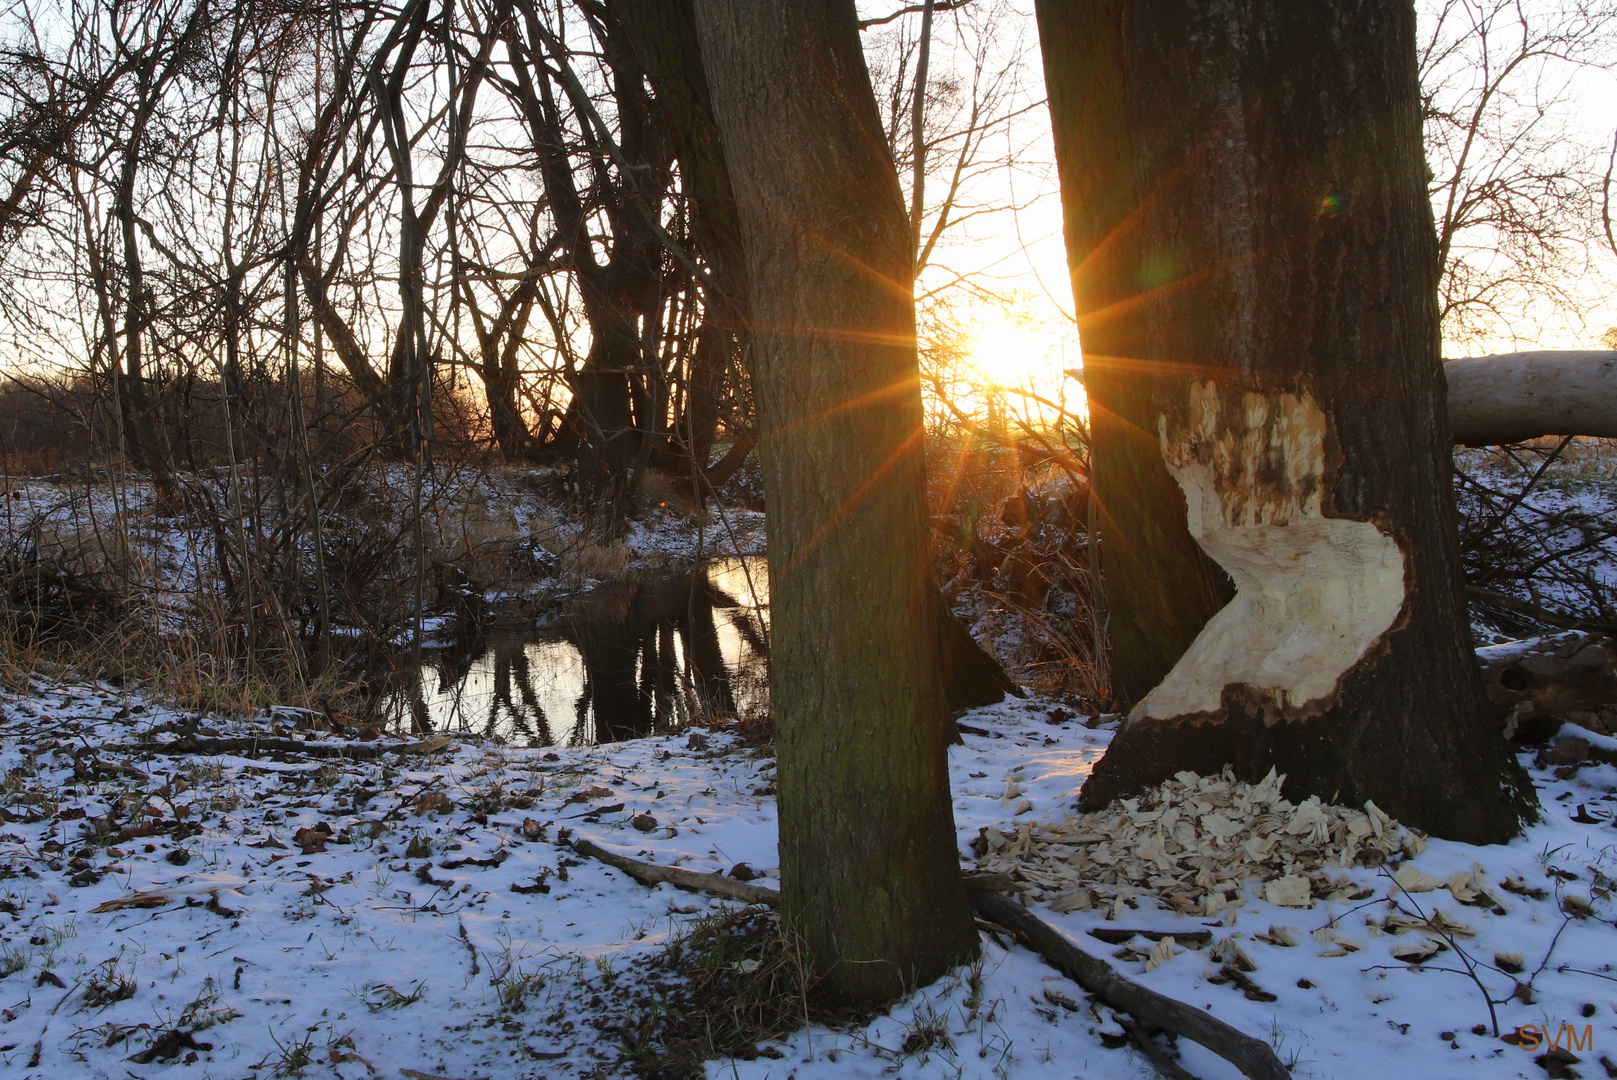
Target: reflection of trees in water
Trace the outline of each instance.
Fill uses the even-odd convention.
[[[493,657],[493,692],[489,702],[483,734],[508,738],[521,737],[540,745],[551,745],[556,741],[551,729],[549,719],[538,698],[531,669],[530,642],[523,639],[503,637],[493,642],[491,650]]]
[[[688,574],[615,583],[581,598],[567,614],[585,669],[585,688],[575,706],[579,723],[574,738],[588,742],[607,742],[646,735],[703,715],[735,715],[736,701],[729,672],[722,657],[714,609],[724,610],[752,656],[762,662],[768,655],[754,617],[733,598],[710,583],[705,574]]]
[[[563,607],[566,641],[500,633],[462,643],[438,655],[397,703],[416,731],[431,730],[431,714],[462,729],[538,745],[606,743],[669,729],[696,718],[737,715],[738,703],[757,700],[767,682],[767,632],[758,613],[713,584],[704,573],[639,577],[599,587]],[[549,697],[553,712],[558,703],[540,690],[575,662],[581,666],[581,691],[572,704],[573,718],[562,721],[547,712],[541,699]],[[721,650],[721,619],[742,642],[739,670],[731,672]],[[492,676],[488,696],[481,702],[469,701],[468,675],[478,662]],[[436,683],[436,707],[427,704]]]
[[[422,666],[403,693],[402,712],[408,714],[411,731],[419,734],[430,733],[434,728],[431,708],[426,700],[425,687],[429,679],[436,675],[438,698],[453,700],[455,712],[460,713],[460,699],[468,675],[485,646],[485,635],[481,626],[473,622],[468,633],[457,634],[449,648],[437,651]]]

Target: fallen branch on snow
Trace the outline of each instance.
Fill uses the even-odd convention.
[[[965,875],[968,892],[979,915],[1015,936],[1052,966],[1107,1004],[1167,1033],[1194,1040],[1233,1064],[1252,1080],[1289,1080],[1290,1075],[1268,1044],[1252,1038],[1195,1007],[1160,994],[1123,977],[1104,961],[1084,952],[1020,904],[997,892],[1009,883],[1004,874]],[[719,875],[648,863],[611,853],[588,841],[575,840],[573,850],[622,870],[641,883],[652,885],[663,882],[754,903],[778,906],[779,892]]]
[[[703,891],[748,903],[757,903],[772,906],[778,905],[779,895],[775,890],[718,874],[697,872],[675,867],[648,863],[612,853],[586,840],[578,839],[572,843],[574,851],[619,869],[643,884],[651,886],[664,882],[686,889]]]
[[[294,753],[316,758],[369,759],[391,753],[408,754],[429,754],[448,747],[454,740],[451,736],[445,735],[414,743],[378,745],[372,744],[340,745],[284,739],[249,737],[223,738],[184,738],[167,743],[125,744],[104,747],[102,750],[127,754],[198,755],[242,755],[253,757],[265,753]]]
[[[977,913],[1014,933],[1018,939],[1040,954],[1044,960],[1111,1007],[1130,1014],[1162,1030],[1197,1042],[1230,1062],[1252,1080],[1289,1080],[1290,1074],[1267,1043],[1254,1039],[1191,1005],[1167,997],[1119,975],[1108,963],[1077,948],[1061,933],[1007,896],[980,892],[972,897]]]

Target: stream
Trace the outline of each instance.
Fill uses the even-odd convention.
[[[604,584],[566,600],[536,623],[496,622],[471,640],[424,651],[420,677],[414,689],[393,694],[383,708],[391,725],[414,731],[468,732],[529,746],[581,746],[642,737],[714,717],[751,717],[768,709],[768,587],[766,561],[760,556],[709,559],[700,569],[679,573],[649,572]]]

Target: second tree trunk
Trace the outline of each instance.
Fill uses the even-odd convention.
[[[1409,825],[1479,843],[1507,839],[1532,804],[1524,776],[1499,738],[1468,642],[1459,575],[1435,300],[1437,261],[1424,179],[1412,9],[1396,4],[1297,5],[1276,0],[1131,4],[1042,0],[1038,6],[1086,366],[1096,364],[1096,492],[1113,523],[1104,548],[1114,614],[1130,587],[1205,618],[1211,578],[1181,551],[1187,536],[1234,581],[1236,592],[1127,720],[1081,794],[1087,808],[1189,769],[1259,779],[1271,766],[1289,776],[1288,793],[1356,804],[1370,799]],[[1108,487],[1108,458],[1117,455],[1143,474],[1137,492]],[[1158,566],[1171,575],[1166,592],[1147,583]]]

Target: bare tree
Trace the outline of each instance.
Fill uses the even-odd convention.
[[[767,7],[742,0],[697,0],[697,28],[737,200],[750,275],[764,464],[770,500],[773,704],[779,732],[782,906],[831,996],[872,1003],[934,978],[975,951],[975,937],[957,869],[946,770],[936,591],[930,579],[922,421],[911,296],[914,239],[859,47],[852,2]]]
[[[1591,247],[1599,238],[1600,150],[1575,125],[1579,71],[1610,65],[1617,56],[1617,6],[1608,2],[1524,5],[1516,0],[1445,0],[1423,7],[1420,61],[1426,147],[1441,266],[1440,300],[1445,339],[1459,343],[1501,337],[1534,345],[1536,329],[1548,315],[1575,316],[1589,296],[1578,280],[1591,272]]]

